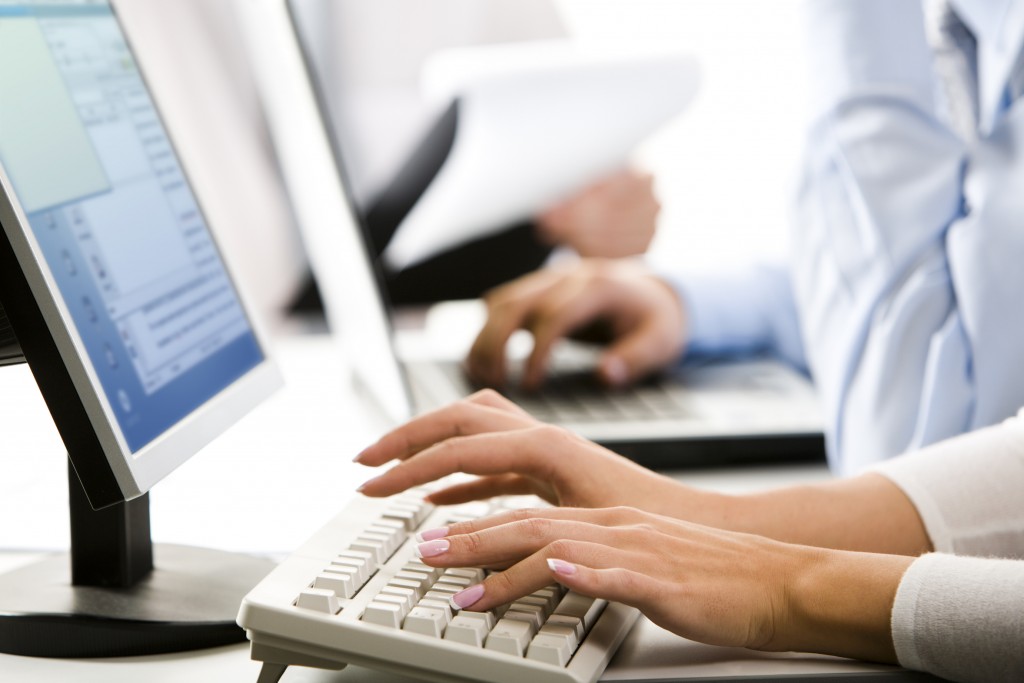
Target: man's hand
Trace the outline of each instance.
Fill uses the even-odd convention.
[[[599,378],[610,386],[621,386],[640,379],[669,365],[681,355],[686,342],[685,315],[682,302],[669,285],[635,262],[594,259],[530,274],[498,288],[486,295],[488,318],[471,349],[467,363],[470,374],[477,380],[491,386],[503,386],[506,378],[505,348],[510,336],[518,329],[526,329],[533,334],[534,347],[526,365],[522,383],[526,389],[536,388],[542,384],[552,346],[560,339],[597,323],[603,323],[612,338],[598,363]]]
[[[551,244],[570,247],[583,257],[600,257],[613,258],[639,255],[646,251],[655,233],[660,204],[653,192],[653,177],[649,174],[628,170],[623,170],[593,185],[536,218],[540,237]]]

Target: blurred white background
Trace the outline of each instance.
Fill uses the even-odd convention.
[[[703,85],[693,108],[647,142],[638,154],[638,162],[655,173],[664,212],[652,254],[658,262],[696,269],[715,268],[739,261],[784,258],[787,246],[789,209],[803,142],[805,85],[798,0],[631,0],[557,0],[571,34],[580,40],[682,47],[697,55],[703,67]]]

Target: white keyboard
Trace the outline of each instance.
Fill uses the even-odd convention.
[[[290,665],[339,670],[349,663],[433,681],[466,681],[556,683],[596,681],[638,617],[638,611],[620,604],[595,600],[553,585],[495,611],[476,613],[454,609],[449,597],[484,578],[484,571],[474,568],[441,570],[427,566],[415,556],[413,533],[497,512],[504,502],[436,509],[422,501],[425,491],[414,491],[389,499],[356,499],[248,594],[242,603],[237,622],[247,631],[254,660],[265,662],[258,683],[276,683]]]

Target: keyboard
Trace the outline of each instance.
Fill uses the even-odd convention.
[[[464,506],[434,508],[422,500],[428,491],[420,488],[389,499],[357,498],[259,584],[244,599],[237,619],[251,642],[252,659],[263,662],[259,683],[277,683],[289,665],[338,670],[352,664],[432,681],[465,681],[553,683],[596,682],[639,615],[637,609],[577,594],[554,584],[499,609],[481,613],[457,610],[450,599],[453,594],[483,579],[486,571],[477,568],[437,569],[424,564],[415,554],[415,532],[493,514],[522,502],[520,497]]]
[[[557,371],[547,377],[542,388],[536,391],[527,391],[516,387],[517,378],[514,373],[508,386],[500,392],[540,421],[566,424],[581,424],[614,420],[657,421],[682,420],[693,417],[694,413],[690,406],[691,394],[678,382],[655,376],[637,384],[621,388],[610,388],[597,379],[592,366],[578,368],[559,365]],[[455,386],[468,385],[468,391],[484,388],[468,380],[462,364],[449,362],[442,364],[444,373]]]

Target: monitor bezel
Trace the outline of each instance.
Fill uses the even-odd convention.
[[[98,508],[141,496],[283,385],[281,374],[270,356],[266,336],[219,243],[185,161],[180,154],[159,104],[113,3],[109,3],[159,119],[196,202],[198,210],[234,289],[263,359],[259,363],[134,453],[129,447],[81,337],[4,166],[0,162],[0,223],[33,301],[22,300],[17,291],[4,293],[4,302],[29,363],[93,507]],[[58,358],[36,336],[43,331],[23,329],[41,320],[55,348]],[[83,410],[96,439],[81,433]],[[110,476],[93,476],[88,469],[107,466]],[[65,375],[46,365],[59,359],[66,371]],[[78,398],[77,405],[69,404],[67,391]],[[114,478],[118,491],[102,483]],[[33,336],[38,343],[29,344]],[[97,444],[102,453],[94,452]]]
[[[369,305],[380,319],[383,334],[378,341],[386,345],[388,378],[376,374],[380,369],[352,362],[352,372],[359,388],[364,389],[391,425],[403,422],[416,415],[416,402],[409,377],[398,355],[390,307],[380,270],[377,266],[336,145],[326,111],[292,13],[290,0],[233,0],[257,79],[258,90],[281,169],[307,248],[311,269],[320,290],[329,327],[343,342],[350,359],[358,353],[357,344],[371,340],[358,328],[366,322],[354,318],[342,272],[348,269],[369,287],[362,296],[371,298]]]

